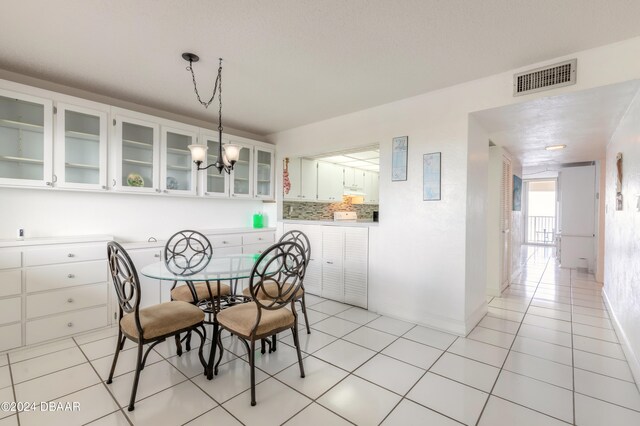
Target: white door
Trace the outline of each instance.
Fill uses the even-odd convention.
[[[501,205],[501,258],[500,262],[501,266],[501,290],[509,284],[511,267],[511,237],[512,195],[512,185],[513,179],[511,162],[508,158],[503,156],[502,166],[501,195],[500,201]]]
[[[314,160],[301,159],[301,166],[300,179],[301,185],[300,198],[305,201],[313,200],[317,200],[318,196],[318,162]]]
[[[0,90],[0,184],[27,186],[54,186],[53,167],[53,124],[53,106],[50,100],[44,99],[9,91]]]
[[[255,147],[254,175],[254,197],[263,200],[274,200],[274,171],[275,157],[273,149]]]
[[[344,301],[344,272],[343,268],[344,250],[344,232],[340,227],[324,226],[322,228],[322,297],[329,298],[340,302]]]
[[[368,228],[344,228],[344,302],[355,305],[367,309],[368,249]]]
[[[245,145],[238,144],[232,141],[231,143],[236,144],[241,146],[239,157],[239,160],[237,161],[231,174],[230,187],[230,191],[231,197],[240,198],[253,198],[253,147]]]
[[[196,195],[196,167],[194,163],[191,159],[191,154],[188,146],[196,143],[197,133],[195,129],[191,130],[165,126],[162,126],[161,149],[161,163],[160,186],[163,193],[171,194]]]
[[[378,191],[379,193],[378,184],[378,173],[374,172],[365,172],[364,190],[365,194],[365,203],[369,203],[371,204],[378,203]]]
[[[107,190],[107,144],[108,140],[107,129],[107,112],[88,108],[58,103],[56,107],[55,171],[57,178],[57,186],[71,188],[101,190]]]
[[[205,170],[199,172],[202,180],[199,181],[203,187],[203,192],[204,196],[225,198],[229,196],[229,175],[225,172],[220,173],[215,167],[211,167]],[[219,150],[218,134],[203,132],[200,137],[200,143],[208,145],[206,161],[201,167],[206,167],[217,162]]]
[[[342,167],[332,163],[318,162],[318,200],[332,202],[341,202],[344,191],[343,182],[344,176],[344,172]]]
[[[568,268],[588,267],[592,271],[595,265],[595,209],[596,201],[595,197],[596,189],[595,166],[575,167],[563,168],[559,177],[560,208],[561,252],[562,253],[561,266]]]

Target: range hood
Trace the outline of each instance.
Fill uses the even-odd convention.
[[[343,195],[348,196],[364,196],[365,194],[363,191],[358,188],[354,188],[344,187],[344,190]]]

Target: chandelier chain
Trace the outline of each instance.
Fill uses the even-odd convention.
[[[221,131],[223,130],[222,123],[222,102],[221,98],[222,88],[222,59],[220,59],[220,63],[218,71],[218,75],[216,81],[218,90],[219,102],[219,123],[218,130]],[[222,144],[222,140],[220,140],[220,144]],[[215,88],[214,90],[214,97],[215,95]]]
[[[215,83],[212,95],[208,101],[202,101],[201,97],[198,90],[195,75],[193,68],[193,61],[189,59],[189,65],[186,69],[191,72],[194,89],[198,102],[206,108],[208,108],[215,98],[216,92],[218,88],[220,77],[221,79],[221,64],[222,60],[220,60],[220,66],[218,70],[218,74]]]

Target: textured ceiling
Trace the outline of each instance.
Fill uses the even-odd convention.
[[[640,79],[634,81],[540,99],[474,113],[495,144],[504,147],[521,161],[524,167],[539,166],[552,166],[565,163],[600,160],[605,157],[606,146],[633,99],[640,89]],[[551,145],[566,145],[566,149],[549,151],[544,148]]]
[[[211,90],[218,57],[225,57],[223,92],[226,124],[237,129],[266,134],[370,107],[566,54],[640,35],[640,1],[634,0],[348,0],[134,0],[2,0],[0,17],[0,68],[196,118],[213,120],[214,111],[205,112],[195,99],[189,75],[179,54],[192,50],[202,58],[195,68],[203,93]]]

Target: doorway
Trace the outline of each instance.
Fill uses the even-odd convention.
[[[548,245],[555,245],[557,225],[557,183],[555,179],[552,180],[532,180],[526,181],[524,186],[526,207],[525,209],[526,219],[526,227],[525,231],[527,244]]]

